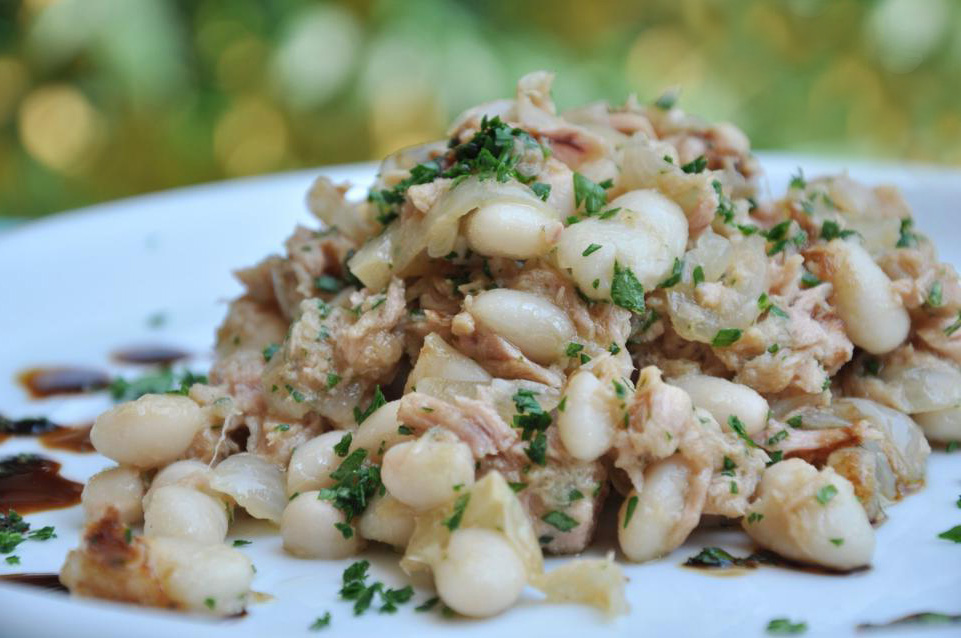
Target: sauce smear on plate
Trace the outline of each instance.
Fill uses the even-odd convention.
[[[142,345],[123,348],[114,352],[111,358],[120,363],[143,365],[155,365],[168,366],[174,362],[190,357],[189,353],[178,348],[162,345]]]
[[[18,380],[32,398],[38,399],[61,395],[81,394],[100,390],[108,386],[110,382],[110,378],[108,374],[99,370],[90,368],[66,366],[28,368],[18,375]]]
[[[56,592],[68,593],[67,588],[60,584],[59,575],[55,573],[14,573],[8,574],[0,575],[0,581],[5,582],[11,582]]]
[[[16,510],[20,514],[56,509],[72,506],[79,503],[83,485],[65,478],[59,474],[61,464],[42,456],[31,454],[21,454],[0,459],[0,511]]]

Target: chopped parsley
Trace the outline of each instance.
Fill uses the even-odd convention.
[[[767,348],[767,352],[773,355],[777,353],[780,349],[780,345],[777,343],[773,343]]]
[[[804,269],[801,276],[801,284],[803,288],[809,288],[814,287],[821,284],[822,282],[819,278],[812,273]]]
[[[655,100],[654,105],[661,110],[669,110],[674,107],[679,97],[677,91],[667,91]]]
[[[207,377],[187,371],[182,372],[179,376],[174,374],[170,369],[166,368],[157,372],[145,374],[135,379],[129,380],[118,377],[109,383],[108,390],[114,402],[122,402],[133,401],[146,394],[175,394],[186,395],[193,384],[207,382]]]
[[[680,258],[675,258],[672,268],[671,274],[656,286],[659,288],[669,288],[674,286],[681,281],[684,263]]]
[[[567,345],[565,352],[567,357],[575,357],[583,350],[584,345],[572,342]]]
[[[802,190],[806,188],[807,184],[803,174],[803,170],[799,167],[798,167],[796,175],[792,175],[789,184],[789,189],[798,189]]]
[[[582,256],[586,257],[599,250],[603,247],[600,244],[592,243],[582,252]]]
[[[802,415],[796,415],[786,420],[786,423],[790,426],[794,428],[800,428],[803,423],[803,419]]]
[[[737,466],[735,462],[727,456],[723,456],[723,461],[721,474],[728,476],[734,476],[734,473]]]
[[[340,376],[334,373],[327,373],[327,389],[329,390],[334,388],[342,379]]]
[[[10,555],[5,558],[6,564],[11,565],[20,565],[20,560],[19,556],[14,555]]]
[[[788,635],[805,633],[808,628],[807,623],[802,621],[795,623],[786,618],[776,618],[769,622],[766,629],[767,633],[777,635]]]
[[[372,414],[378,409],[387,403],[379,385],[376,387],[374,395],[368,407],[362,412],[358,406],[354,407],[353,415],[357,424],[361,424]]]
[[[352,528],[349,524],[341,522],[334,523],[334,527],[340,531],[344,539],[348,539],[352,538],[354,533]]]
[[[773,303],[767,294],[768,293],[762,293],[759,297],[757,303],[759,309],[761,313],[768,311],[773,315],[783,318],[788,318],[787,313]]]
[[[579,522],[565,513],[556,510],[552,510],[543,516],[542,520],[548,524],[562,532],[567,532],[578,526]]]
[[[718,331],[712,340],[711,345],[715,347],[726,347],[731,345],[739,340],[742,334],[741,329],[731,328],[729,329],[722,329]]]
[[[698,265],[693,269],[692,276],[693,281],[695,286],[699,284],[704,282],[705,278],[704,273],[702,266]]]
[[[290,425],[288,424],[282,423],[275,426],[274,430],[277,431],[281,432],[285,432],[290,430]]]
[[[0,554],[10,554],[25,540],[45,541],[56,537],[55,528],[50,525],[30,532],[30,526],[16,510],[11,509],[5,514],[0,513]],[[13,564],[9,559],[8,563]]]
[[[702,154],[692,161],[681,166],[681,170],[685,173],[690,174],[698,174],[704,171],[707,166],[707,160]]]
[[[948,336],[952,335],[959,329],[961,329],[961,311],[959,311],[958,317],[951,325],[944,329],[944,333]]]
[[[568,501],[572,502],[583,499],[585,495],[581,491],[573,487],[568,494]]]
[[[381,480],[379,466],[365,464],[367,453],[366,449],[360,448],[348,455],[330,475],[336,482],[333,487],[320,489],[318,499],[330,501],[338,509],[344,513],[348,522],[363,512],[370,500],[376,492],[384,490]]]
[[[216,601],[213,597],[208,597],[204,599],[204,604],[208,609],[212,610],[214,609],[216,605]]]
[[[237,539],[233,541],[232,546],[235,547],[240,547],[252,544],[252,542],[248,540],[242,539]]]
[[[779,431],[767,440],[767,445],[775,445],[787,438],[788,438],[789,434],[786,429]]]
[[[747,518],[748,523],[751,524],[761,521],[764,517],[764,515],[758,512],[750,512]]]
[[[627,504],[624,517],[623,528],[627,528],[628,525],[635,512],[639,499],[637,495],[629,497]]]
[[[457,498],[454,504],[453,511],[451,515],[443,520],[442,523],[451,532],[455,531],[459,526],[462,520],[464,514],[469,504],[471,493],[465,493]]]
[[[573,172],[573,181],[575,201],[575,205],[578,209],[583,205],[584,210],[587,215],[592,215],[600,212],[607,202],[606,188],[610,188],[613,185],[608,182],[596,183],[577,172]]]
[[[740,438],[750,447],[758,448],[759,447],[755,441],[747,434],[744,424],[736,415],[730,415],[727,422],[730,427],[737,435]]]
[[[843,545],[845,539],[841,538],[832,538],[830,539],[829,539],[832,544],[839,547],[839,546]]]
[[[331,615],[328,610],[323,616],[317,618],[308,628],[311,631],[317,631],[326,628],[330,625],[331,619]]]
[[[269,362],[280,348],[281,346],[276,343],[272,343],[263,349],[262,354],[265,362]]]
[[[324,292],[333,293],[338,293],[345,287],[345,283],[341,280],[331,275],[324,274],[314,279],[314,284],[317,289]]]
[[[961,543],[961,525],[956,525],[950,529],[938,534],[938,538],[948,540],[957,543]]]
[[[718,204],[715,215],[722,218],[723,223],[730,225],[733,221],[735,213],[733,204],[729,198],[724,194],[722,184],[717,180],[712,180],[712,187],[718,198]]]
[[[846,229],[842,230],[837,222],[829,220],[824,222],[821,228],[820,235],[821,238],[828,241],[832,240],[836,238],[844,239],[852,235],[856,234],[856,231]]]
[[[528,484],[524,482],[509,482],[508,484],[511,489],[516,493],[518,493],[528,487]]]
[[[435,596],[428,599],[421,604],[415,607],[415,611],[420,612],[425,612],[431,610],[440,601],[439,597]]]
[[[533,191],[535,195],[543,201],[547,200],[550,194],[552,186],[549,184],[537,182],[530,185],[531,190]]]
[[[525,389],[520,389],[512,398],[518,413],[512,419],[513,426],[522,429],[522,440],[528,441],[535,432],[542,433],[551,424],[552,420],[549,414],[545,412],[534,397],[535,392]],[[574,351],[575,355],[579,350]]]
[[[414,432],[414,430],[405,424],[401,424],[397,430],[398,434],[405,435],[412,435]]]
[[[347,456],[352,442],[352,433],[347,432],[333,448],[333,450],[337,456],[342,458]]]
[[[837,488],[832,484],[828,484],[818,490],[815,497],[818,503],[824,506],[836,496],[838,492]]]
[[[939,280],[934,282],[929,292],[925,303],[930,307],[938,307],[943,305],[943,290],[941,281]]]
[[[918,236],[912,231],[913,221],[911,218],[905,218],[900,221],[899,238],[896,244],[896,248],[906,248],[916,246],[918,243]]]
[[[285,388],[293,400],[297,403],[302,403],[305,399],[304,395],[290,384],[285,384]]]
[[[611,299],[614,304],[638,314],[644,313],[645,308],[643,287],[630,268],[623,267],[615,260],[614,267],[614,274],[611,289]]]
[[[547,440],[546,435],[542,432],[538,432],[526,450],[525,453],[531,461],[541,466],[545,466],[546,462]]]

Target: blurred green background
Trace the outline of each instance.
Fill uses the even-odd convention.
[[[682,107],[710,118],[733,120],[748,132],[757,147],[961,165],[961,3],[957,0],[555,0],[548,2],[437,0],[313,2],[291,0],[0,0],[0,217],[31,217],[104,200],[191,183],[294,168],[377,158],[401,146],[441,136],[449,120],[466,106],[510,94],[516,78],[530,69],[547,68],[559,73],[554,93],[561,108],[600,98],[621,102],[631,91],[648,101],[673,84],[683,86]]]

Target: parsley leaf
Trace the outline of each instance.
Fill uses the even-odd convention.
[[[956,543],[961,543],[961,525],[956,525],[950,529],[938,534],[938,538],[949,540]]]
[[[684,263],[680,258],[675,258],[670,276],[669,276],[657,285],[658,288],[669,288],[677,284],[681,281]]]
[[[576,208],[580,208],[582,204],[587,215],[592,215],[601,211],[607,201],[607,197],[604,185],[595,183],[578,172],[574,172],[573,179],[575,202]]]
[[[798,634],[806,632],[808,628],[807,623],[802,621],[793,624],[788,618],[777,618],[770,621],[767,626],[766,630],[768,634],[783,635]]]
[[[362,412],[356,405],[354,408],[353,414],[357,424],[361,424],[372,414],[378,409],[387,403],[379,385],[376,387],[374,395],[370,403],[366,409]]]
[[[681,166],[681,170],[685,173],[690,174],[698,174],[704,171],[707,166],[707,160],[702,154],[692,161]]]
[[[905,218],[900,221],[899,238],[896,244],[896,248],[906,248],[916,246],[918,243],[918,236],[912,231],[913,221],[911,218]]]
[[[330,293],[336,293],[341,291],[345,287],[345,283],[341,280],[331,275],[324,274],[314,279],[314,285],[319,290]]]
[[[352,433],[347,432],[333,448],[333,450],[337,456],[342,458],[347,456],[349,450],[352,442]]]
[[[602,248],[601,244],[592,243],[582,252],[582,256],[586,257],[593,253]]]
[[[744,424],[736,415],[730,415],[727,422],[732,431],[750,447],[758,448],[759,447],[755,441],[747,434]]]
[[[539,465],[546,466],[547,436],[542,432],[538,432],[526,450],[525,453],[531,461]]]
[[[453,511],[451,515],[443,520],[442,523],[451,532],[455,531],[459,526],[470,501],[470,493],[465,493],[457,498],[454,504]]]
[[[642,314],[645,309],[643,286],[629,268],[622,268],[616,260],[614,266],[614,274],[611,289],[611,299],[614,304],[638,314]]]
[[[718,331],[712,340],[711,345],[715,347],[726,347],[731,345],[740,339],[742,332],[740,329],[730,328],[732,329],[722,329]]]
[[[852,235],[856,234],[856,231],[844,229],[843,231],[836,222],[829,220],[824,222],[821,228],[820,235],[821,238],[829,241],[836,238],[844,239]]]
[[[819,489],[816,494],[816,501],[823,506],[825,505],[835,497],[838,492],[837,488],[832,484],[828,484]]]
[[[328,610],[323,616],[319,617],[310,625],[308,629],[312,631],[317,631],[325,628],[329,626],[331,621],[331,615]]]
[[[629,498],[627,504],[624,517],[623,528],[627,528],[630,521],[633,516],[639,501],[638,495],[637,497],[636,495]]]
[[[334,487],[324,488],[319,491],[318,498],[332,502],[334,507],[344,512],[347,522],[351,521],[355,517],[362,514],[370,500],[376,492],[383,490],[379,466],[364,464],[367,452],[364,448],[359,448],[346,457],[334,472],[329,475],[336,481]]]
[[[567,532],[579,525],[579,522],[565,513],[555,510],[553,510],[542,516],[542,520],[562,532]]]
[[[530,187],[534,194],[539,197],[542,201],[546,201],[550,194],[552,188],[550,184],[542,183],[538,182],[536,183],[532,183]]]

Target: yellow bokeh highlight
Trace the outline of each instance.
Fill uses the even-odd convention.
[[[232,176],[248,175],[277,169],[284,159],[288,146],[288,130],[282,114],[274,105],[261,97],[245,97],[238,100],[223,116],[217,124],[214,133],[214,150],[218,161],[226,174]]]
[[[25,149],[36,160],[54,171],[69,174],[80,170],[84,163],[90,160],[101,132],[101,126],[98,114],[83,94],[76,87],[60,84],[41,87],[29,93],[21,103],[18,114],[18,134]]]

